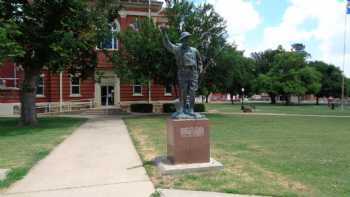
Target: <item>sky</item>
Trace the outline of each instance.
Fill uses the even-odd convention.
[[[302,43],[306,45],[306,51],[311,54],[311,60],[321,60],[336,65],[342,69],[343,61],[344,35],[346,11],[346,0],[192,0],[197,3],[204,2],[212,3],[219,14],[226,20],[229,37],[229,41],[237,44],[239,49],[245,51],[245,55],[248,56],[253,52],[262,51],[266,49],[275,49],[278,45],[282,45],[285,49],[290,50],[292,43]],[[345,74],[350,77],[350,15],[348,15],[347,51],[345,69]]]

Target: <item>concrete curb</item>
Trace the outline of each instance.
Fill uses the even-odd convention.
[[[9,174],[10,170],[8,169],[0,169],[0,181],[2,181],[6,179],[8,174]]]

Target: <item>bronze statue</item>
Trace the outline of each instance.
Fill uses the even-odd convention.
[[[200,53],[196,48],[190,47],[188,42],[191,34],[187,32],[183,32],[180,39],[181,43],[173,44],[169,39],[164,27],[161,28],[163,35],[163,42],[166,49],[175,55],[177,66],[177,74],[180,93],[180,105],[176,113],[173,114],[173,118],[178,119],[199,119],[204,117],[203,115],[194,112],[194,108],[196,92],[198,90],[199,82],[199,76],[203,69],[203,65]]]

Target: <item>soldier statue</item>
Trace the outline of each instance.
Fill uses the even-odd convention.
[[[194,113],[194,108],[196,92],[198,90],[199,82],[199,76],[203,69],[203,65],[200,53],[197,49],[189,46],[189,39],[192,35],[190,33],[186,32],[181,33],[180,39],[181,43],[173,44],[169,39],[164,27],[162,27],[161,30],[163,34],[163,42],[166,49],[175,55],[177,67],[177,75],[180,93],[180,105],[176,113],[172,114],[174,119],[197,119],[204,118],[204,116],[198,113]]]

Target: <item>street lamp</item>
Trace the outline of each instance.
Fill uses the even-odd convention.
[[[243,111],[244,107],[244,95],[245,89],[243,88],[241,89],[242,93],[242,97],[241,108]]]

